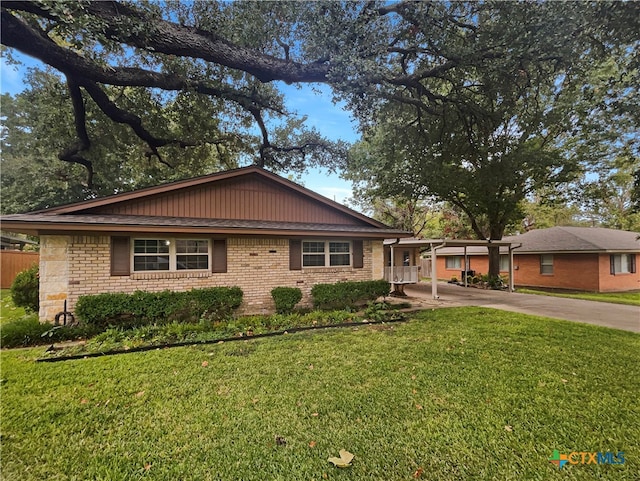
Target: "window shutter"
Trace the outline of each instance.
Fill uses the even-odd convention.
[[[364,262],[363,241],[361,240],[355,240],[352,242],[353,256],[353,268],[364,268]]]
[[[302,270],[302,240],[295,240],[291,239],[289,242],[289,270]]]
[[[130,275],[130,241],[129,237],[111,237],[111,276],[126,276]]]
[[[614,255],[610,255],[610,273],[611,275],[615,275],[615,257]]]
[[[212,242],[213,251],[212,256],[212,273],[227,273],[227,250],[226,239],[214,239]]]
[[[631,254],[629,255],[630,273],[636,273],[636,254]]]

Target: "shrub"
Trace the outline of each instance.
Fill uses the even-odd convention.
[[[51,323],[40,323],[36,316],[31,315],[3,324],[0,337],[0,347],[5,348],[30,346],[34,345],[45,344],[67,340],[72,340],[90,337],[98,333],[98,329],[92,326],[74,327],[53,326]]]
[[[116,293],[107,293],[80,297],[75,308],[75,312],[79,320],[83,323],[102,327],[115,326],[126,328],[151,324],[161,324],[174,321],[185,322],[197,322],[201,319],[222,319],[227,317],[241,305],[243,294],[241,289],[237,287],[214,287],[216,288],[195,289],[184,292],[174,292],[170,291],[154,292],[137,291],[132,294]]]
[[[39,310],[39,267],[35,263],[32,267],[19,273],[16,277],[11,286],[11,294],[13,301],[16,306],[23,307],[29,311],[36,312]]]
[[[271,290],[271,295],[274,301],[277,313],[283,314],[287,314],[292,312],[295,306],[302,298],[302,293],[301,289],[292,287],[276,287]]]
[[[345,282],[341,282],[333,284],[318,284],[312,287],[311,293],[313,300],[313,304],[315,308],[326,310],[333,309],[348,309],[368,301],[373,301],[380,297],[385,297],[389,295],[390,291],[390,284],[384,280],[377,280],[375,281]]]

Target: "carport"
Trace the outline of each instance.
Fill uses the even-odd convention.
[[[394,292],[403,293],[404,285],[417,283],[419,279],[417,265],[404,265],[405,258],[402,265],[397,265],[396,248],[410,248],[422,251],[429,250],[431,254],[431,262],[432,268],[431,277],[432,295],[433,299],[438,299],[437,272],[437,251],[446,247],[462,248],[465,261],[465,268],[469,265],[467,247],[494,247],[506,247],[508,251],[509,269],[509,293],[514,291],[513,251],[522,244],[499,240],[446,239],[432,239],[400,238],[398,239],[386,239],[384,243],[385,249],[390,248],[390,265],[385,268],[384,279],[391,283]],[[465,288],[467,285],[467,277],[465,274],[464,279]]]

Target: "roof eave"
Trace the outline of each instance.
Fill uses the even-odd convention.
[[[390,236],[407,237],[412,235],[408,232],[383,230],[379,232],[365,232],[356,230],[306,229],[287,229],[230,227],[191,226],[116,224],[56,223],[9,221],[2,226],[17,232],[36,236],[47,235],[105,234],[114,233],[163,234],[222,235],[238,235],[292,237],[331,237],[373,239],[384,239]]]

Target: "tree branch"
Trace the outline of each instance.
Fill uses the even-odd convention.
[[[249,95],[227,87],[216,87],[202,81],[189,80],[173,74],[168,74],[136,68],[102,66],[90,60],[60,46],[47,37],[43,31],[39,30],[7,12],[3,6],[1,14],[2,27],[0,31],[0,40],[3,45],[14,48],[49,65],[63,73],[92,80],[96,82],[111,85],[141,87],[153,87],[169,91],[192,89],[199,93],[213,96],[235,102],[244,108],[252,104],[283,114],[282,110],[273,106],[265,99],[261,98],[257,95]]]
[[[88,189],[93,189],[93,181],[94,171],[92,162],[80,155],[80,152],[89,149],[91,143],[86,128],[86,112],[80,88],[73,78],[67,76],[67,84],[73,107],[74,113],[74,123],[78,140],[63,151],[59,153],[58,158],[63,161],[82,165],[87,170],[87,178],[86,185]]]
[[[315,63],[303,64],[261,53],[252,49],[236,45],[213,32],[174,23],[152,16],[140,10],[115,1],[107,2],[95,1],[84,5],[84,11],[98,19],[106,26],[106,34],[116,41],[149,51],[184,57],[198,58],[234,69],[249,73],[262,82],[282,80],[288,83],[299,82],[326,82],[330,66],[325,63]],[[42,9],[27,2],[8,2],[3,2],[3,8],[34,13],[42,16]],[[130,28],[133,20],[142,28],[136,29]],[[3,31],[5,20],[3,15]]]

